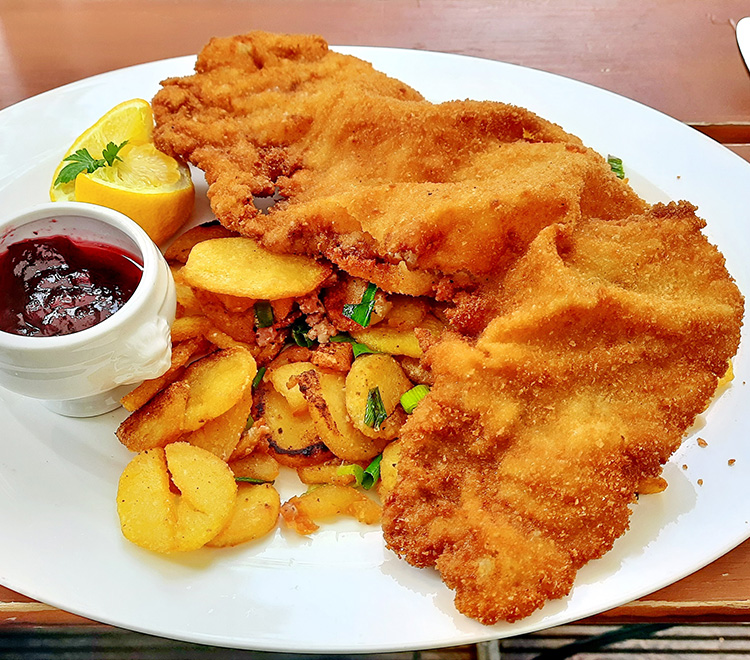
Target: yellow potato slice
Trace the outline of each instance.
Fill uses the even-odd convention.
[[[286,399],[273,388],[269,387],[263,390],[261,395],[263,418],[270,431],[269,445],[273,451],[276,459],[281,463],[290,467],[318,464],[332,458],[332,454],[319,436],[318,431],[309,414],[294,414]]]
[[[231,515],[228,522],[216,536],[206,544],[211,547],[223,547],[234,546],[260,538],[271,532],[277,526],[280,510],[280,500],[278,492],[271,484],[258,484],[240,483]]]
[[[187,432],[198,429],[210,420],[218,417],[237,404],[244,394],[246,388],[250,387],[257,370],[254,358],[248,351],[238,347],[234,347],[215,352],[195,362],[186,370],[184,379],[189,387],[189,394],[183,427]]]
[[[422,357],[422,351],[413,329],[405,330],[379,326],[357,330],[353,330],[349,333],[359,342],[365,344],[370,348],[376,351],[392,355],[400,355],[417,358]]]
[[[329,484],[315,487],[303,495],[293,497],[281,506],[281,514],[287,526],[304,535],[309,534],[320,528],[316,521],[324,520],[341,515],[348,515],[365,524],[373,524],[379,522],[381,515],[381,507],[360,491],[348,486]]]
[[[318,373],[314,371],[306,371],[298,377],[300,388],[308,403],[309,413],[322,440],[335,456],[350,462],[366,462],[378,455],[388,441],[386,438],[372,438],[365,435],[355,428],[347,414],[345,396],[345,375],[338,373]]]
[[[280,470],[280,463],[268,452],[267,448],[259,448],[249,455],[235,460],[230,461],[229,465],[236,478],[250,479],[261,482],[266,482],[271,483],[279,476]]]
[[[227,465],[211,453],[183,442],[175,442],[164,448],[156,448],[136,455],[124,470],[118,485],[117,508],[123,534],[128,540],[144,548],[161,553],[183,552],[200,548],[217,535],[228,522],[234,506],[237,489],[233,474]],[[177,492],[172,491],[172,482]]]
[[[182,438],[186,442],[209,451],[226,462],[232,454],[246,428],[253,402],[251,387],[247,386],[241,399],[225,413],[209,421],[201,427]]]
[[[158,447],[162,447],[176,440],[182,435],[184,427],[184,419],[190,392],[189,386],[184,381],[176,381],[160,392],[139,408],[122,422],[116,431],[116,435],[122,444],[130,450],[137,452]]]
[[[301,392],[297,384],[289,389],[288,384],[291,378],[298,376],[305,371],[317,368],[311,362],[291,362],[274,368],[268,372],[265,377],[270,381],[276,391],[283,396],[294,414],[307,414],[308,410],[307,402]]]
[[[198,243],[192,248],[186,264],[181,271],[182,276],[190,285],[214,292],[264,300],[274,300],[302,296],[315,290],[330,275],[330,269],[307,257],[272,253],[262,248],[252,239],[243,237],[213,239]]]
[[[383,503],[396,485],[398,475],[398,463],[400,456],[401,446],[398,440],[389,444],[383,451],[380,466],[380,479],[377,486],[378,493]]]
[[[374,438],[384,438],[390,440],[398,436],[401,427],[406,420],[406,415],[399,405],[402,394],[413,386],[397,361],[389,355],[381,354],[366,354],[356,359],[346,377],[345,386],[345,394],[346,408],[354,427],[364,434]],[[387,417],[378,430],[365,423],[365,417],[369,392],[377,386]]]

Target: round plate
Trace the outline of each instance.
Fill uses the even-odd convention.
[[[670,487],[663,494],[642,497],[634,509],[631,528],[607,556],[581,569],[572,593],[519,623],[486,627],[455,612],[452,595],[433,570],[412,568],[385,549],[380,530],[342,520],[305,539],[282,529],[264,540],[232,549],[205,549],[177,557],[159,557],[132,545],[121,537],[115,506],[116,481],[131,455],[112,435],[124,411],[84,420],[56,416],[37,402],[0,391],[3,447],[0,457],[0,584],[37,599],[98,621],[176,639],[248,649],[312,653],[390,651],[442,647],[519,634],[569,622],[624,603],[671,583],[707,564],[750,536],[750,417],[747,386],[750,358],[745,340],[734,363],[736,376],[732,386],[713,404],[664,470]],[[728,267],[744,292],[750,291],[750,233],[747,228],[747,210],[750,206],[750,164],[699,133],[651,109],[611,93],[561,77],[503,63],[453,55],[391,49],[348,47],[340,50],[360,57],[416,88],[432,101],[469,98],[505,101],[525,106],[579,136],[599,153],[619,155],[634,186],[649,200],[688,199],[708,222],[707,234],[726,256]],[[53,170],[75,137],[115,104],[132,97],[152,98],[163,78],[191,73],[194,58],[180,58],[132,67],[86,79],[27,100],[0,112],[0,193],[5,214],[45,200]],[[211,219],[202,178],[197,172],[199,202],[194,221]],[[293,478],[280,484],[283,492],[296,489]],[[709,442],[703,449],[695,442],[698,433]]]

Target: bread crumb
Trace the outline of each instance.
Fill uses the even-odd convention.
[[[687,464],[683,464],[682,467],[683,470],[687,470],[688,469],[688,465]]]
[[[736,462],[736,459],[732,459],[734,458],[728,460],[728,464],[729,466],[733,466]]]
[[[706,447],[708,444],[706,440],[702,438],[699,437],[697,440],[698,445],[701,447]]]
[[[701,486],[703,485],[703,479],[698,479],[697,482],[698,485]]]

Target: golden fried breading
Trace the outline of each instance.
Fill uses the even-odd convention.
[[[166,80],[153,102],[156,121],[155,143],[170,154],[187,159],[206,172],[212,208],[223,225],[256,238],[273,250],[325,256],[346,272],[369,279],[386,291],[448,298],[457,290],[471,287],[505,270],[544,226],[592,217],[617,218],[645,210],[645,203],[613,173],[604,159],[559,127],[522,108],[500,103],[471,101],[430,104],[405,85],[379,73],[360,60],[332,52],[320,38],[254,34],[213,41],[199,55],[195,76]],[[266,214],[260,213],[252,199],[275,192],[283,198]]]
[[[572,225],[556,225],[543,229],[503,283],[501,311],[474,344],[457,335],[439,342],[427,353],[435,384],[402,431],[398,482],[385,503],[383,526],[388,546],[416,566],[436,565],[447,585],[456,590],[457,609],[485,623],[523,618],[546,602],[569,593],[578,568],[605,553],[626,529],[638,484],[644,477],[656,476],[698,414],[705,409],[738,343],[744,300],[724,268],[723,258],[700,232],[704,224],[688,204],[655,207],[650,213],[620,221],[591,220]]]

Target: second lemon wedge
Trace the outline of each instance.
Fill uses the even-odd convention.
[[[149,103],[141,99],[132,99],[114,107],[78,138],[67,152],[65,158],[84,148],[94,159],[101,158],[102,151],[110,142],[119,145],[126,143],[118,152],[118,159],[111,165],[100,167],[91,172],[82,172],[73,181],[54,184],[67,161],[63,159],[53,175],[50,197],[53,201],[76,201],[98,204],[120,211],[142,226],[155,243],[161,243],[174,234],[190,217],[194,202],[194,188],[188,167],[156,149],[153,143],[153,116]]]

